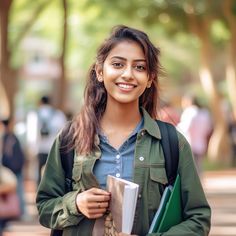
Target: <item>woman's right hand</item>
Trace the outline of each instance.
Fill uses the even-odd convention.
[[[108,192],[104,190],[96,188],[92,188],[90,189],[78,194],[76,198],[76,203],[78,210],[88,218],[91,219],[95,219],[101,217],[107,211],[109,204],[111,194]]]

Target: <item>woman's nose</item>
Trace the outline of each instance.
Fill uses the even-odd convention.
[[[132,79],[133,79],[133,71],[131,66],[127,66],[127,68],[126,66],[122,73],[122,78],[127,80]]]

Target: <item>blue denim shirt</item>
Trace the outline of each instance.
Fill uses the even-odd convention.
[[[118,149],[118,150],[111,146],[106,136],[101,133],[99,135],[100,142],[99,146],[101,150],[101,158],[96,161],[93,171],[94,174],[102,189],[106,189],[106,183],[107,175],[111,175],[128,180],[128,181],[132,181],[133,177],[134,161],[135,143],[136,143],[137,134],[143,127],[144,122],[142,117],[142,119],[127,139]]]

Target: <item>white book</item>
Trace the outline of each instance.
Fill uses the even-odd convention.
[[[110,208],[114,222],[116,228],[118,232],[122,232],[128,234],[130,234],[132,230],[137,201],[138,195],[139,185],[129,181],[109,175],[108,174],[107,181],[107,191],[111,192],[111,197]]]

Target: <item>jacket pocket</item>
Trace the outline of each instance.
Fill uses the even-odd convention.
[[[166,172],[166,171],[164,167],[150,167],[150,179],[155,182],[158,182],[164,185],[168,183]]]
[[[148,192],[149,210],[152,211],[157,209],[160,203],[161,195],[163,187],[167,182],[167,178],[166,173],[164,166],[162,167],[150,167],[150,176]]]

